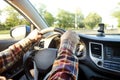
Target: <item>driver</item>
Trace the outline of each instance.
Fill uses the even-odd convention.
[[[61,37],[61,41],[59,51],[58,49],[58,54],[56,60],[54,61],[52,69],[47,79],[50,80],[77,80],[78,70],[78,61],[76,57],[75,57],[73,53],[75,53],[76,47],[79,42],[79,38],[77,34],[74,32],[70,31],[66,31]],[[42,38],[42,34],[36,29],[30,33],[26,38],[12,45],[7,49],[1,52],[0,53],[0,73],[4,72],[6,70],[10,67],[21,58],[24,53],[29,49],[32,44],[36,42]],[[3,76],[0,76],[0,80],[5,80],[7,79]],[[34,74],[33,70],[32,72],[31,70],[32,74]]]
[[[36,29],[32,31],[26,38],[21,40],[18,42],[10,46],[6,49],[5,50],[0,52],[0,74],[9,68],[16,62],[21,58],[23,57],[21,56],[25,55],[23,54],[27,52],[27,51],[31,46],[31,45],[41,39],[42,37],[41,33]],[[3,76],[0,76],[0,80],[5,80],[7,79]]]

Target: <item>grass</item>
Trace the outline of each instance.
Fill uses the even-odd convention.
[[[82,29],[65,29],[68,30],[72,30],[80,33],[91,34],[97,34],[98,32],[94,30]],[[118,30],[105,30],[105,33],[108,34],[117,34],[115,33],[120,34],[120,29],[116,29]],[[10,34],[10,30],[0,30],[0,34]]]
[[[1,29],[0,34],[9,34],[10,32],[10,30],[2,30]]]

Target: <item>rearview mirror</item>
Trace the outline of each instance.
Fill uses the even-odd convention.
[[[30,32],[30,26],[23,25],[19,25],[21,26],[18,26],[10,30],[10,36],[13,38],[19,40],[17,39],[22,39],[26,37]]]

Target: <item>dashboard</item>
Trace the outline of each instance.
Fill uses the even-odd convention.
[[[100,79],[107,80],[119,80],[120,78],[120,36],[118,35],[109,35],[101,36],[93,35],[89,35],[79,34],[81,40],[85,47],[83,48],[85,48],[82,53],[84,54],[82,54],[84,58],[80,57],[78,57],[80,63],[80,67],[84,73],[88,80],[93,80],[91,79],[98,80],[102,80]],[[85,71],[88,70],[87,72]]]
[[[77,58],[78,56],[79,62],[79,70],[80,68],[78,79],[89,80],[119,80],[120,78],[120,39],[119,35],[104,35],[106,36],[91,35],[79,34],[80,40],[80,44],[79,49],[76,54]],[[48,43],[50,44],[45,47],[49,48],[47,47],[54,48],[59,48],[58,44],[60,43],[59,40],[60,37],[53,35],[55,36],[46,41],[45,39],[44,44],[44,45]]]
[[[107,35],[103,36],[91,35],[79,34],[80,40],[80,44],[79,49],[76,54],[79,60],[79,70],[78,79],[87,80],[120,80],[120,39],[119,35]],[[45,39],[44,39],[39,42],[38,43],[35,48],[37,49],[42,48],[59,48],[60,40],[60,36],[59,34],[55,34],[50,36]],[[18,78],[15,76],[20,76],[24,74],[23,70],[22,59],[21,61],[16,63],[13,68],[7,71],[8,72],[3,73],[3,75],[9,78],[14,78],[12,77]],[[45,57],[44,59],[46,59]]]
[[[120,47],[120,39],[119,35],[107,35],[103,36],[91,35],[79,34],[80,40],[80,44],[78,48],[78,52],[77,50],[76,55],[78,57],[79,61],[79,70],[78,79],[87,80],[119,80],[120,78]],[[42,41],[40,41],[39,47],[46,48],[59,48],[60,40],[60,36],[55,34],[50,37],[47,38]]]

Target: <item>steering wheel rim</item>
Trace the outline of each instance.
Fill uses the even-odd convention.
[[[29,51],[24,55],[23,60],[23,64],[25,72],[25,74],[28,79],[29,80],[37,80],[38,78],[38,74],[37,70],[38,72],[37,67],[33,58],[33,55],[36,55],[32,53],[35,53],[35,50],[34,50],[32,51],[29,52]],[[56,28],[50,27],[51,28],[46,28],[40,31],[43,35],[49,32],[57,32],[61,34],[62,34],[66,31],[65,30],[60,28]],[[34,69],[35,67],[34,72],[35,73],[36,73],[33,78],[32,75],[31,75],[29,70],[27,68],[27,64],[28,60],[31,60],[34,64]]]
[[[46,28],[40,31],[42,34],[45,34],[49,32],[58,32],[62,34],[66,31],[65,30],[60,28],[48,27],[50,28]]]

